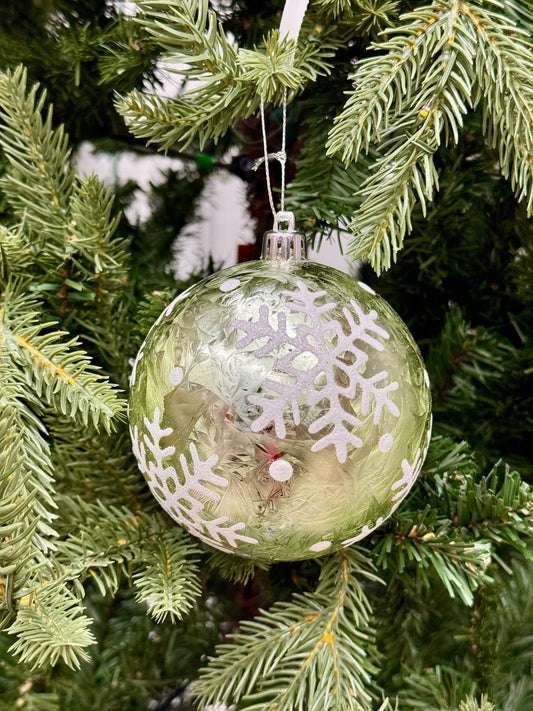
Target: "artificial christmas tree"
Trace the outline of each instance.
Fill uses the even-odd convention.
[[[278,38],[282,2],[142,1],[134,14],[121,14],[122,3],[52,1],[32,4],[23,23],[14,2],[1,17],[0,136],[2,159],[0,250],[0,708],[202,709],[211,704],[276,711],[358,710],[525,711],[531,708],[532,545],[532,284],[533,13],[527,0],[449,0],[431,3],[383,0],[315,0],[308,7],[298,42]],[[193,157],[202,149],[248,181],[253,214],[265,201],[263,170],[243,170],[226,155],[257,156],[262,140],[258,111],[265,106],[267,134],[288,92],[287,153],[294,173],[285,198],[301,229],[320,240],[339,231],[351,233],[349,253],[364,260],[359,278],[387,300],[409,327],[424,356],[431,384],[434,416],[433,436],[420,477],[392,517],[356,545],[315,560],[264,565],[208,549],[179,528],[150,495],[131,450],[125,407],[131,363],[158,314],[189,285],[176,282],[169,267],[169,248],[201,189],[205,169],[189,165],[169,179],[169,190],[157,189],[152,217],[142,225],[119,218],[110,193],[96,176],[77,175],[60,121],[66,121],[74,149],[83,139],[98,142],[99,150],[156,150]],[[180,82],[175,97],[160,93],[157,76],[162,69],[174,71]],[[271,129],[268,151],[279,151],[280,132]]]

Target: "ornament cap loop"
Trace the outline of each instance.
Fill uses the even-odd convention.
[[[296,261],[300,261],[306,258],[306,245],[304,235],[295,230],[295,219],[292,212],[284,211],[278,211],[274,217],[274,221],[273,230],[268,231],[264,234],[262,248],[262,259],[273,260],[277,259],[286,260],[292,259]],[[283,223],[287,225],[286,229],[280,228]]]
[[[274,215],[274,220],[273,231],[276,232],[282,231],[295,232],[295,221],[294,214],[289,211],[279,211]],[[280,230],[280,223],[287,223],[287,227],[286,230]]]

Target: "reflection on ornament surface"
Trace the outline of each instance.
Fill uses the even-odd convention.
[[[396,509],[418,476],[427,450],[431,427],[429,382],[417,347],[398,314],[367,286],[334,269],[293,259],[252,262],[227,269],[190,288],[165,309],[150,331],[133,367],[130,406],[131,429],[135,455],[155,497],[173,518],[205,542],[225,551],[268,561],[301,559],[336,550],[368,535]]]

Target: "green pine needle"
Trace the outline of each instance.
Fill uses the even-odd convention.
[[[328,155],[339,152],[345,162],[357,160],[361,151],[368,152],[372,144],[378,144],[382,155],[375,163],[369,176],[359,191],[361,201],[349,226],[354,235],[350,245],[350,254],[355,259],[368,256],[377,274],[390,267],[411,228],[411,212],[418,199],[424,212],[438,185],[438,175],[433,162],[433,155],[442,143],[457,143],[466,111],[484,99],[484,125],[491,144],[499,149],[502,173],[509,177],[519,199],[526,199],[529,215],[533,210],[533,170],[530,158],[533,148],[533,95],[529,78],[533,67],[531,38],[505,18],[474,3],[461,3],[450,0],[428,4],[401,16],[399,25],[384,31],[385,38],[371,46],[381,54],[360,60],[355,77],[355,88],[329,134]]]
[[[394,532],[385,535],[373,549],[377,556],[376,565],[385,569],[389,568],[392,580],[403,573],[414,574],[429,590],[432,582],[432,573],[436,574],[451,597],[458,596],[465,605],[472,606],[474,599],[473,594],[478,587],[490,581],[490,577],[485,572],[490,561],[491,547],[489,541],[479,540],[466,541],[459,536],[448,520],[439,520],[427,509],[414,516],[406,513],[396,517]]]
[[[45,582],[28,596],[28,600],[20,607],[16,621],[9,628],[9,633],[18,636],[9,651],[19,657],[21,661],[28,664],[32,668],[40,668],[55,664],[61,659],[69,668],[80,669],[80,659],[90,658],[85,648],[96,641],[89,628],[93,621],[82,613],[82,609],[77,598],[55,582]]]
[[[496,711],[496,708],[493,703],[491,703],[485,695],[482,695],[479,701],[471,697],[462,701],[459,705],[458,711]]]
[[[186,148],[193,140],[198,140],[201,149],[210,138],[216,142],[239,121],[257,112],[262,98],[265,103],[281,103],[284,89],[300,92],[308,82],[329,71],[329,59],[338,44],[328,33],[314,32],[307,43],[301,43],[295,54],[293,41],[279,41],[279,32],[275,31],[265,37],[263,47],[237,50],[227,36],[207,0],[174,0],[170,2],[158,0],[143,0],[139,3],[143,12],[138,19],[142,26],[165,51],[163,58],[165,67],[180,74],[186,82],[179,99],[168,99],[136,90],[117,101],[117,109],[124,117],[128,126],[136,136],[159,144],[164,151],[176,143]]]
[[[32,260],[31,253],[25,241],[21,229],[17,230],[9,229],[0,224],[0,281],[7,281],[12,275],[21,273],[31,264]]]
[[[56,559],[69,573],[70,577],[82,582],[89,579],[96,583],[102,595],[109,594],[115,595],[121,582],[131,576],[130,570],[131,562],[139,558],[142,542],[154,534],[154,529],[150,518],[140,512],[133,512],[125,506],[114,506],[104,502],[89,503],[78,497],[71,497],[63,495],[59,497],[62,516],[57,528],[62,538],[56,544]]]
[[[400,5],[399,0],[321,0],[315,2],[316,10],[325,16],[326,21],[343,19],[349,22],[359,36],[366,36],[375,37],[395,19]]]
[[[430,4],[402,16],[400,26],[386,30],[387,39],[373,45],[374,49],[385,53],[361,60],[356,76],[356,87],[330,133],[327,153],[341,152],[344,161],[357,160],[360,151],[368,152],[372,143],[381,144],[381,156],[360,191],[362,202],[352,219],[350,228],[354,233],[349,252],[354,259],[368,256],[377,273],[389,268],[403,244],[404,236],[411,228],[411,213],[417,198],[424,209],[438,187],[438,176],[433,161],[433,155],[442,141],[456,141],[472,94],[473,30],[457,10],[455,2]]]
[[[531,76],[533,72],[533,60],[531,36],[501,14],[482,7],[466,7],[465,12],[475,29],[478,41],[475,65],[479,93],[483,99],[483,113],[484,129],[491,145],[498,149],[502,173],[509,179],[518,199],[526,201],[528,217],[533,215],[533,95]]]
[[[12,371],[8,373],[4,357],[0,363],[0,576],[3,580],[4,600],[0,606],[9,619],[15,610],[15,602],[20,596],[32,574],[36,556],[42,557],[55,549],[57,505],[54,499],[53,471],[49,446],[45,438],[42,425],[20,397],[26,387],[22,378],[14,379]],[[32,394],[28,393],[27,399],[34,404]],[[0,628],[2,625],[2,614],[0,614]]]
[[[147,606],[149,614],[159,623],[169,619],[174,622],[183,618],[191,609],[195,600],[201,593],[197,567],[192,557],[197,551],[188,537],[173,532],[163,536],[145,541],[140,554],[142,562],[141,569],[134,575],[134,582],[138,591],[136,596],[137,602],[144,602]]]
[[[72,188],[74,173],[69,163],[70,151],[68,147],[68,139],[62,128],[54,129],[52,122],[52,107],[48,109],[44,121],[42,115],[45,106],[46,96],[44,92],[39,93],[38,84],[28,90],[26,69],[19,67],[13,71],[0,74],[0,146],[4,151],[10,163],[10,169],[2,181],[2,188],[15,211],[36,234],[34,250],[50,258],[64,258],[67,247],[67,206]]]
[[[72,418],[79,417],[85,425],[91,422],[96,426],[101,425],[109,432],[112,428],[113,419],[124,412],[125,404],[118,396],[116,387],[109,383],[108,379],[99,374],[84,351],[78,349],[79,340],[75,338],[64,341],[65,332],[49,330],[53,324],[44,325],[40,321],[42,313],[36,300],[25,296],[11,296],[6,302],[1,314],[2,347],[14,365],[23,368],[28,383],[38,397],[43,397],[59,413]]]
[[[94,268],[88,270],[87,277],[97,282],[96,290],[98,299],[104,299],[111,289],[123,289],[127,271],[125,263],[127,259],[126,245],[124,240],[112,239],[121,217],[113,214],[114,198],[110,190],[105,188],[103,182],[94,174],[87,177],[76,178],[70,203],[70,212],[71,216],[69,240],[83,258],[81,268],[87,269],[86,261]]]
[[[214,550],[209,555],[208,563],[210,567],[216,569],[218,573],[222,578],[231,582],[246,584],[251,580],[258,570],[268,570],[269,566],[263,563],[257,562],[220,551]]]
[[[255,711],[370,711],[377,690],[372,678],[375,668],[373,664],[373,631],[370,625],[370,609],[362,588],[363,580],[377,580],[371,565],[355,548],[327,558],[322,568],[320,582],[314,594],[294,595],[292,602],[275,604],[253,621],[244,621],[241,625],[242,632],[233,635],[233,644],[221,644],[217,649],[218,655],[212,659],[193,687],[200,704],[219,702],[228,703],[241,702],[242,708]]]
[[[362,155],[357,162],[351,162],[345,165],[338,156],[326,157],[323,130],[323,106],[318,111],[312,114],[303,131],[303,146],[297,158],[297,171],[295,179],[289,184],[287,204],[296,214],[300,226],[303,231],[316,233],[318,241],[329,238],[334,231],[347,232],[352,214],[360,202],[358,191],[366,178],[368,167],[376,156],[375,150],[370,156]]]

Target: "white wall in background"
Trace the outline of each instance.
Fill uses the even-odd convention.
[[[218,171],[208,179],[197,213],[198,219],[186,226],[182,231],[178,245],[179,251],[176,261],[176,272],[179,278],[185,278],[193,271],[206,264],[210,254],[216,264],[222,266],[230,266],[236,263],[238,245],[254,242],[255,230],[247,211],[245,199],[246,187],[241,179],[229,173]]]
[[[176,255],[175,266],[178,278],[183,279],[206,263],[211,254],[216,265],[229,266],[237,263],[237,245],[253,242],[255,237],[255,227],[248,214],[245,198],[246,186],[240,178],[220,170],[213,173],[208,181],[199,206],[197,220],[186,226],[180,236],[179,251]],[[82,173],[96,172],[104,182],[111,187],[135,179],[140,187],[128,212],[128,218],[133,221],[146,219],[150,213],[147,195],[150,185],[163,181],[163,172],[170,167],[178,169],[183,165],[179,159],[156,155],[145,156],[134,153],[125,153],[115,156],[93,152],[92,144],[86,142],[81,145],[75,157],[78,168]],[[342,256],[336,241],[323,244],[318,254],[310,250],[309,257],[315,261],[349,272],[353,272],[353,265]]]

